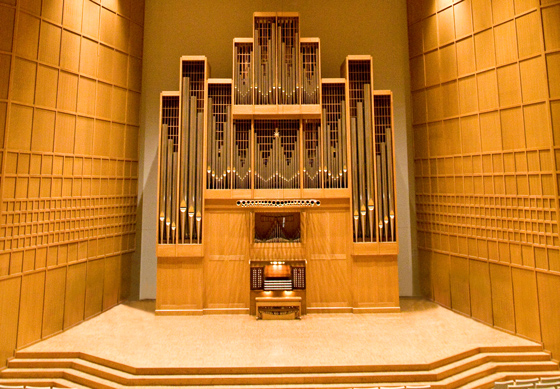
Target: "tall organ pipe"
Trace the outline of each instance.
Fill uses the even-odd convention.
[[[358,226],[359,218],[358,189],[358,174],[357,170],[358,166],[357,157],[357,152],[351,152],[352,164],[352,196],[354,228],[355,237],[355,241],[358,241]],[[356,118],[352,117],[350,129],[351,129],[351,150],[358,150],[357,143],[357,131]]]
[[[322,162],[323,166],[322,170],[325,184],[326,188],[329,181],[328,178],[328,169],[327,169],[329,157],[329,153],[328,149],[329,141],[327,126],[327,118],[326,109],[323,108],[322,113],[322,122],[321,120],[323,131],[323,160]],[[321,173],[321,167],[320,170]]]
[[[192,243],[192,238],[193,226],[195,211],[195,189],[196,181],[195,183],[196,155],[196,134],[197,96],[191,96],[190,101],[190,114],[189,137],[189,149],[188,168],[189,172],[188,197],[188,210],[190,243]]]
[[[387,127],[386,130],[387,161],[388,187],[388,192],[389,214],[391,226],[391,237],[394,242],[395,239],[395,214],[393,198],[393,160],[392,137],[392,131],[391,127]]]
[[[188,127],[190,122],[189,118],[190,88],[190,77],[183,77],[182,82],[183,82],[182,89],[182,112],[181,135],[181,155],[183,163],[181,165],[181,184],[180,205],[181,239],[183,243],[186,234],[185,230],[186,226],[187,196],[188,188],[188,168],[185,162],[189,153],[188,136]]]
[[[160,200],[159,204],[160,210],[159,216],[160,222],[160,243],[164,243],[164,236],[166,213],[167,190],[166,186],[167,182],[167,152],[168,128],[168,124],[163,124],[160,145],[160,164],[161,168],[160,175]]]
[[[387,166],[386,145],[384,141],[381,145],[382,176],[383,190],[382,196],[383,204],[383,213],[384,229],[385,239],[388,240],[389,226],[388,198],[388,194],[387,171]]]
[[[363,169],[365,161],[364,154],[365,149],[364,144],[364,128],[363,105],[361,101],[357,101],[358,142],[358,146],[357,150],[358,158],[358,166]],[[359,209],[360,213],[360,221],[363,241],[365,242],[365,221],[367,213],[366,210],[366,181],[364,176],[366,172],[360,171],[359,178],[359,199],[360,205]]]
[[[176,242],[177,234],[177,223],[176,219],[177,215],[176,211],[177,207],[177,195],[175,192],[175,188],[173,188],[171,206],[171,222],[172,242]],[[177,176],[178,158],[178,152],[173,150],[172,165],[172,173],[173,171],[172,177]]]
[[[197,240],[198,245],[201,241],[201,231],[202,209],[202,186],[203,182],[201,173],[202,173],[201,167],[203,162],[202,155],[203,151],[202,149],[203,141],[202,137],[204,125],[203,112],[199,112],[197,118],[198,123],[197,127],[196,164],[196,200],[195,211],[197,234],[196,232]]]
[[[213,182],[212,177],[213,167],[214,145],[212,122],[212,100],[211,96],[208,99],[207,130],[207,148],[208,152],[207,161],[207,185],[209,189],[213,189]]]
[[[343,174],[342,187],[346,187],[347,179],[347,155],[346,124],[346,109],[345,102],[343,99],[340,104],[341,116],[340,124],[341,122],[342,144],[341,146],[342,150],[342,154]]]
[[[373,242],[374,210],[375,197],[374,190],[374,160],[372,156],[373,145],[372,138],[372,123],[371,100],[371,92],[369,84],[364,84],[364,91],[365,125],[365,136],[366,140],[365,149],[366,164],[365,164],[367,184],[367,207],[369,215],[370,238]]]
[[[382,193],[383,189],[382,171],[381,162],[381,157],[378,153],[376,156],[377,160],[377,183],[378,189],[377,193],[378,215],[379,241],[383,240],[382,239],[384,227],[382,212],[381,207],[382,209],[383,197]]]
[[[166,199],[166,228],[167,244],[173,243],[170,240],[170,235],[172,206],[173,188],[173,173],[172,169],[173,159],[173,147],[174,149],[173,139],[167,139],[167,179],[166,188],[167,192]]]
[[[231,148],[231,110],[230,105],[226,105],[226,121],[224,131],[225,132],[224,137],[225,141],[224,143],[225,149],[226,169],[227,177],[226,184],[231,183],[231,173],[232,169],[231,154],[230,152]],[[227,186],[224,187],[227,188]]]

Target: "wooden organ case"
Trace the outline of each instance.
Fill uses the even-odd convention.
[[[158,176],[157,285],[156,314],[259,314],[257,307],[270,305],[267,301],[285,299],[287,310],[299,307],[297,314],[345,312],[399,312],[397,210],[395,189],[392,92],[374,90],[372,60],[368,55],[348,56],[342,66],[341,78],[331,79],[321,78],[320,43],[318,38],[299,37],[299,15],[295,13],[254,13],[253,38],[235,38],[233,44],[233,79],[210,79],[207,58],[202,56],[183,56],[180,61],[180,91],[161,93]]]

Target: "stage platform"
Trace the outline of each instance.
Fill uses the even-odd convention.
[[[259,321],[248,315],[156,316],[154,301],[132,302],[120,305],[63,333],[19,351],[6,370],[0,373],[0,382],[17,381],[33,378],[39,383],[60,379],[88,387],[113,388],[132,386],[261,387],[275,388],[288,387],[366,387],[426,382],[437,388],[472,387],[488,387],[491,380],[508,376],[529,376],[558,374],[558,366],[539,344],[492,328],[427,301],[418,299],[401,299],[402,313],[368,314],[310,314],[293,321]]]

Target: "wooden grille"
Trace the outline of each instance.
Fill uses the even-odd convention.
[[[277,49],[278,86],[279,104],[299,104],[299,90],[300,86],[299,73],[299,19],[296,17],[279,17],[277,24],[277,34],[278,36]]]
[[[302,67],[301,82],[302,104],[319,104],[320,80],[320,72],[318,60],[319,60],[319,45],[315,42],[307,42],[305,43],[301,43],[300,49],[301,55],[301,63]]]
[[[380,163],[378,167],[378,190],[381,194],[381,201],[378,205],[378,212],[382,214],[383,228],[380,228],[380,241],[396,241],[395,208],[394,204],[395,197],[393,183],[393,153],[392,146],[393,142],[392,135],[392,100],[390,94],[380,95],[374,95],[374,108],[375,140],[376,156],[379,156]]]
[[[255,149],[255,189],[276,189],[299,188],[299,130],[300,124],[299,120],[255,120],[255,134],[256,138]]]
[[[274,62],[276,54],[276,17],[259,17],[255,19],[255,26],[254,35],[255,49],[254,58],[255,62],[254,69],[254,98],[255,104],[276,104],[276,67]]]
[[[242,105],[250,105],[253,101],[252,97],[253,83],[253,43],[238,43],[235,46],[234,85],[235,104]]]
[[[233,179],[234,189],[250,189],[251,157],[250,136],[251,132],[251,120],[235,120],[233,125],[234,131],[234,144],[233,157],[234,161],[233,163],[234,169],[233,173],[234,177]]]
[[[176,192],[178,175],[177,174],[177,160],[179,141],[179,116],[180,100],[178,95],[176,96],[162,96],[161,107],[161,135],[159,155],[160,155],[160,183],[158,237],[159,244],[171,244],[175,243],[176,219],[176,211],[177,201]]]
[[[208,146],[207,189],[231,189],[232,172],[231,149],[231,125],[232,121],[231,116],[231,84],[209,84],[208,88],[209,98],[208,105],[209,114],[208,133]]]
[[[372,119],[373,109],[371,89],[371,60],[348,60],[349,104],[350,108],[352,175],[352,191],[354,242],[376,242],[377,229],[383,230],[384,226],[382,216],[375,207],[382,202],[381,192],[376,192],[375,167],[379,168],[381,161],[381,156],[377,156],[377,166],[373,148],[373,138]]]
[[[303,124],[304,138],[304,168],[303,172],[304,188],[321,188],[321,161],[320,138],[321,125],[319,120],[304,120]]]
[[[347,188],[348,184],[347,148],[346,143],[346,126],[345,85],[342,83],[326,83],[322,85],[322,108],[323,136],[323,157],[324,161],[322,170],[325,188]]]

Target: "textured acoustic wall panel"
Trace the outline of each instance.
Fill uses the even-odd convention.
[[[55,0],[1,0],[0,5],[0,288],[0,311],[2,315],[0,351],[0,366],[19,348],[62,330],[115,305],[129,294],[131,254],[135,246],[137,182],[137,144],[143,29],[143,1]]]
[[[560,356],[559,337],[550,329],[558,323],[558,315],[551,315],[552,291],[560,282],[558,216],[558,175],[560,152],[560,88],[560,1],[469,0],[438,2],[431,0],[409,1],[409,42],[415,141],[415,175],[420,274],[423,293],[443,305],[500,328],[543,342],[557,360]]]

